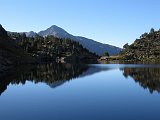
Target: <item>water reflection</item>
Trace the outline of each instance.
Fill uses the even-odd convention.
[[[45,83],[51,87],[52,88],[54,88],[63,84],[67,81],[71,80],[78,77],[83,77],[97,73],[97,72],[109,70],[109,68],[104,68],[90,65],[80,64],[72,64],[66,63],[68,64],[54,63],[49,63],[51,64],[35,65],[20,66],[15,69],[11,70],[6,76],[0,77],[0,95],[6,90],[8,85],[11,84],[25,84],[27,80],[28,81],[34,82],[36,84],[41,82]]]
[[[138,82],[142,88],[143,87],[145,89],[149,89],[150,93],[154,93],[152,92],[157,91],[159,94],[160,92],[160,67],[158,66],[150,66],[146,67],[125,67],[120,69],[123,70],[123,74],[126,78],[130,76],[131,77],[136,81],[134,82]]]
[[[130,77],[140,84],[140,86],[144,88],[145,89],[149,89],[150,92],[153,93],[153,91],[158,91],[156,92],[160,93],[160,66],[156,65],[145,65],[125,64],[117,65],[119,64],[114,64],[102,65],[104,64],[99,65],[95,65],[75,64],[65,64],[51,63],[49,64],[38,65],[34,65],[20,66],[15,69],[17,70],[14,69],[9,72],[8,72],[6,76],[0,77],[0,95],[6,90],[8,85],[11,84],[24,84],[27,82],[25,81],[30,81],[36,84],[41,82],[45,83],[52,88],[55,88],[61,85],[70,80],[72,80],[75,78],[79,78],[92,75],[99,72],[105,71],[105,72],[109,71],[113,69],[120,69],[123,73],[124,77]],[[101,76],[104,77],[106,76]]]
[[[12,71],[8,73],[7,76],[4,76],[0,78],[0,94],[2,94],[7,88],[7,87],[10,83],[13,84],[25,84],[27,80],[28,81],[31,81],[35,83],[43,82],[50,86],[54,88],[62,84],[68,80],[78,77],[80,75],[88,69],[88,66],[83,64],[84,65],[80,64],[57,64],[49,63],[51,64],[38,65],[34,65],[20,66],[15,69],[17,70],[10,70]]]

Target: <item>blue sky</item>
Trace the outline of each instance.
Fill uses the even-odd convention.
[[[156,29],[160,29],[160,0],[0,0],[0,22],[6,30],[13,31],[21,32],[26,31],[30,31],[32,30],[38,32],[47,28],[52,25],[56,25],[63,28],[70,33],[74,35],[85,36],[83,37],[91,38],[97,41],[121,47],[126,43],[131,43],[143,33],[150,30],[152,27]]]

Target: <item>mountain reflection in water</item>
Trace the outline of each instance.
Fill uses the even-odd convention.
[[[78,77],[82,77],[96,73],[104,70],[108,70],[108,68],[102,68],[94,66],[91,66],[83,64],[73,64],[65,63],[67,64],[55,63],[49,63],[51,64],[34,65],[20,66],[15,69],[17,70],[14,70],[10,71],[7,75],[0,78],[0,95],[6,90],[8,85],[11,84],[24,84],[28,81],[34,82],[36,84],[41,82],[45,83],[51,87],[52,88],[54,88],[63,84],[67,81],[71,80]]]
[[[68,64],[53,63],[49,63],[51,64],[34,65],[20,66],[15,69],[17,70],[14,70],[10,71],[7,75],[0,78],[0,95],[6,90],[8,85],[11,84],[24,84],[28,81],[30,81],[36,84],[39,83],[45,83],[51,87],[51,88],[55,88],[61,85],[70,80],[87,76],[92,75],[99,72],[105,71],[105,72],[109,71],[113,69],[120,69],[120,70],[123,74],[125,78],[128,78],[129,76],[135,81],[139,83],[141,87],[145,89],[149,89],[150,93],[156,91],[160,94],[160,66],[156,65],[147,65],[121,64],[122,65],[114,64],[87,65],[83,64],[72,64],[66,63]],[[105,79],[105,76],[101,76],[104,77]]]

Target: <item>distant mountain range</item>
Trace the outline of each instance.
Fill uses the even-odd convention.
[[[121,50],[121,48],[117,47],[107,44],[105,44],[95,41],[94,40],[79,36],[75,36],[69,33],[63,29],[55,25],[54,25],[49,28],[45,30],[41,31],[37,33],[32,31],[28,32],[26,32],[26,36],[29,37],[33,37],[37,34],[44,37],[51,35],[52,35],[59,38],[69,38],[74,41],[76,41],[83,45],[83,47],[84,47],[91,51],[92,52],[97,53],[95,54],[101,55],[105,53],[106,52],[107,52],[111,55],[119,54],[119,53]]]

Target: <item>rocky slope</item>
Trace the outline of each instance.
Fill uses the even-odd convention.
[[[122,58],[126,60],[143,61],[155,61],[160,60],[160,31],[154,31],[154,29],[150,29],[152,30],[148,33],[144,33],[140,38],[135,40],[131,45],[126,44],[125,46],[124,44],[124,48],[122,52],[121,51],[121,55],[124,57]]]

